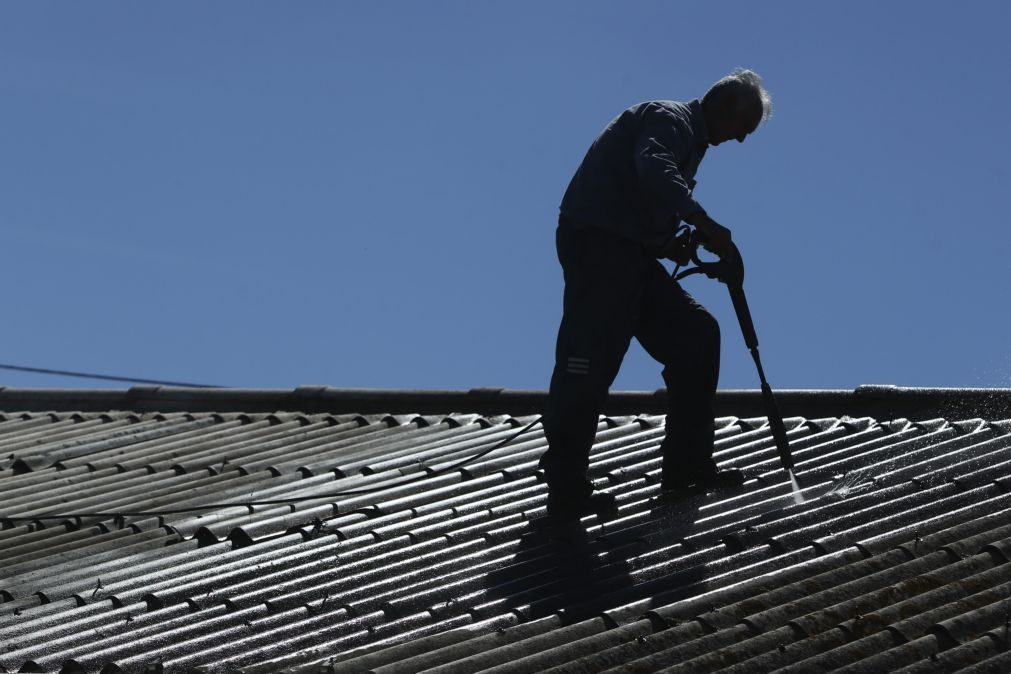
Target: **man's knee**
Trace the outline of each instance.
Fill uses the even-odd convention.
[[[595,369],[595,364],[591,359],[582,357],[561,357],[557,362],[552,378],[549,393],[549,409],[553,416],[560,417],[577,416],[589,409],[596,409],[607,396],[607,384],[602,381]]]
[[[705,381],[708,388],[711,379],[718,377],[721,351],[721,333],[718,321],[707,311],[700,309],[692,315],[690,321],[682,324],[676,347],[667,359],[661,361],[664,365],[663,376],[668,387],[682,388],[686,386],[693,388],[692,382]]]
[[[703,310],[699,312],[697,323],[697,332],[699,341],[709,347],[719,350],[721,339],[720,327],[718,321],[707,311]]]
[[[681,323],[678,337],[679,349],[683,350],[680,355],[684,357],[690,354],[695,358],[706,360],[715,355],[719,354],[721,342],[721,333],[720,326],[716,318],[705,309],[699,308]]]

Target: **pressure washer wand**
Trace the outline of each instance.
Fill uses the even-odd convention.
[[[744,292],[742,279],[741,283],[733,285],[727,284],[731,298],[744,338],[745,343],[750,352],[756,366],[760,380],[763,401],[779,457],[785,470],[792,471],[794,467],[787,438],[785,426],[777,405],[771,388],[766,378],[760,358],[758,347],[758,339]],[[735,247],[735,254],[739,257]]]
[[[725,257],[715,262],[703,262],[698,259],[697,244],[694,240],[691,244],[691,258],[696,266],[675,275],[675,280],[679,280],[690,274],[701,272],[726,284],[742,331],[745,343],[753,358],[759,375],[763,401],[779,457],[785,470],[792,475],[794,465],[789,448],[785,426],[760,360],[757,335],[743,288],[744,274],[743,260],[736,246],[731,241],[730,249]]]

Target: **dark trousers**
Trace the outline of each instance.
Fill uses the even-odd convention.
[[[571,227],[563,221],[556,233],[556,244],[565,282],[562,318],[557,340],[555,361],[544,424],[549,447],[540,462],[552,493],[577,497],[587,496],[593,491],[586,474],[600,410],[633,336],[663,366],[662,375],[667,391],[666,437],[662,445],[664,472],[696,468],[712,460],[714,429],[713,405],[719,375],[720,337],[718,322],[669,276],[665,268],[638,243],[597,229]]]

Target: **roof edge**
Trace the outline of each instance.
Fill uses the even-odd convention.
[[[547,399],[547,391],[494,388],[475,388],[468,390],[434,390],[339,388],[324,386],[300,386],[294,389],[197,388],[158,386],[138,386],[127,389],[41,389],[0,387],[0,410],[7,412],[96,412],[114,410],[142,412],[266,412],[284,411],[310,413],[411,413],[434,414],[454,412],[521,415],[543,413]],[[783,389],[774,392],[783,416],[825,417],[854,416],[925,418],[940,416],[977,417],[992,419],[1011,417],[1011,388],[917,388],[870,384],[853,390]],[[664,414],[667,395],[664,390],[611,392],[601,412],[609,415]],[[766,416],[760,390],[724,389],[716,393],[717,416]]]

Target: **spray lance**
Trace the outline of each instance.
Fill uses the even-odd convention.
[[[701,232],[686,225],[680,225],[675,236],[676,252],[672,257],[679,264],[671,276],[677,281],[696,273],[702,273],[725,284],[728,288],[731,300],[747,346],[755,363],[760,380],[763,401],[779,457],[792,482],[796,482],[793,473],[794,466],[788,443],[785,427],[770,386],[767,381],[758,351],[758,339],[743,288],[744,274],[743,260],[737,247],[731,242],[729,249],[724,257],[712,262],[701,261],[698,256],[698,245],[703,242]],[[678,269],[690,259],[696,265],[678,273]]]

